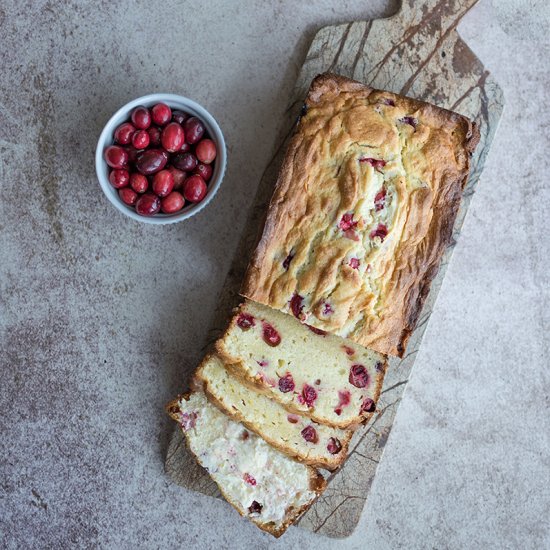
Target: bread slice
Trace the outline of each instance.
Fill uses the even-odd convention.
[[[210,355],[205,358],[194,375],[194,386],[202,388],[209,400],[224,412],[260,436],[272,446],[306,464],[331,470],[336,469],[346,457],[349,443],[353,432],[315,423],[308,417],[290,413],[278,402],[252,390],[227,371],[221,359],[216,355]]]
[[[216,350],[233,374],[280,403],[288,410],[306,415],[318,422],[343,429],[355,426],[369,418],[376,405],[386,367],[386,357],[340,337],[330,335],[301,323],[292,316],[251,301],[245,301],[236,311],[228,329],[216,345]]]
[[[251,520],[261,529],[279,537],[313,502],[325,488],[326,482],[317,470],[293,460],[272,447],[259,437],[245,429],[243,425],[231,419],[208,401],[203,392],[193,392],[171,402],[167,406],[167,413],[179,423],[186,437],[187,445],[198,461],[209,473],[228,502],[234,506],[241,515]]]

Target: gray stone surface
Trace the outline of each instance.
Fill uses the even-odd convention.
[[[1,157],[0,278],[1,381],[0,386],[0,546],[11,548],[164,548],[172,544],[193,548],[334,548],[334,541],[293,528],[277,543],[240,519],[227,504],[176,487],[163,472],[163,459],[170,427],[161,407],[181,386],[200,355],[214,306],[259,178],[272,153],[280,119],[313,32],[321,25],[393,13],[396,2],[284,2],[241,2],[95,3],[59,2],[3,2],[0,12],[3,64],[0,80],[0,153]],[[507,101],[504,116],[467,218],[357,532],[338,546],[345,548],[540,548],[550,546],[549,307],[548,220],[550,200],[547,171],[550,45],[504,32],[489,1],[484,0],[468,14],[458,30],[502,86]],[[169,227],[150,227],[130,221],[115,211],[101,195],[93,170],[94,145],[103,123],[123,102],[151,91],[171,91],[193,97],[213,111],[226,135],[230,157],[226,179],[215,201],[195,219]]]

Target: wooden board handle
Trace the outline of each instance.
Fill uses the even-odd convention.
[[[420,2],[417,0],[402,0],[402,4],[400,10],[395,17],[400,18],[403,22],[403,30],[420,23],[437,28],[437,23],[444,19],[450,19],[458,23],[465,13],[471,9],[479,0],[423,0]]]

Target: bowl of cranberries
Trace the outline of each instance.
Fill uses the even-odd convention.
[[[123,213],[136,220],[153,224],[163,224],[174,223],[191,217],[207,205],[216,193],[223,178],[226,162],[226,150],[223,135],[217,123],[210,113],[197,103],[185,97],[171,94],[151,94],[134,100],[121,108],[113,115],[103,130],[99,139],[95,158],[97,175],[103,191],[112,204]]]

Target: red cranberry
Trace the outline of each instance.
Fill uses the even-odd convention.
[[[294,414],[288,414],[287,417],[288,422],[294,424],[298,423],[300,419],[299,416],[298,416]]]
[[[278,331],[270,324],[266,322],[262,322],[262,330],[263,328],[262,335],[263,339],[269,346],[274,347],[278,346],[281,341],[281,337]]]
[[[331,437],[328,442],[327,449],[330,454],[337,454],[342,450],[342,446],[340,441],[337,438]]]
[[[256,362],[260,367],[264,367],[268,366],[269,362],[269,361],[268,361],[264,359],[260,360],[256,360]]]
[[[375,211],[379,211],[383,209],[385,205],[386,193],[386,189],[387,188],[383,187],[382,188],[376,195],[374,201]]]
[[[304,307],[303,302],[303,297],[297,294],[294,294],[291,299],[290,302],[290,306],[291,310],[295,317],[301,319],[302,315],[302,311]]]
[[[172,159],[172,165],[177,168],[183,171],[190,172],[194,170],[197,166],[197,160],[195,156],[191,153],[187,152],[188,153],[179,153],[175,155]]]
[[[170,107],[163,103],[159,103],[154,106],[151,110],[151,115],[153,123],[154,123],[160,126],[163,126],[169,122],[172,116],[172,112]]]
[[[400,122],[411,125],[415,131],[418,123],[418,121],[416,118],[409,116],[407,116],[400,119]]]
[[[354,349],[346,345],[342,345],[342,347],[348,356],[350,356],[354,355],[355,351]]]
[[[359,364],[356,364],[351,367],[349,377],[349,383],[358,388],[363,388],[367,386],[369,382],[369,375],[367,370],[364,366]]]
[[[174,182],[172,174],[167,170],[162,170],[156,173],[153,178],[152,188],[154,193],[160,197],[165,197],[172,192],[174,186]]]
[[[365,162],[369,164],[376,170],[380,171],[380,169],[384,167],[386,165],[386,161],[382,160],[383,159],[366,158],[362,158],[358,160],[360,161],[358,162],[364,163]]]
[[[177,191],[173,191],[161,200],[161,211],[167,214],[171,214],[176,212],[182,209],[185,203],[183,196]]]
[[[172,120],[180,124],[181,126],[189,117],[190,119],[190,115],[180,110],[177,110],[172,112]]]
[[[361,406],[360,413],[365,412],[372,412],[374,411],[376,407],[374,401],[370,398],[366,398],[363,402]]]
[[[138,151],[133,145],[129,145],[125,147],[125,149],[128,154],[128,158],[129,164],[135,164],[138,154],[142,151]]]
[[[242,441],[245,441],[249,439],[249,432],[245,430],[242,431],[240,438]]]
[[[238,317],[236,322],[239,327],[243,330],[247,330],[255,326],[255,320],[253,316],[247,313],[241,312]]]
[[[370,234],[370,238],[373,239],[378,236],[383,242],[388,233],[387,227],[382,223],[379,223],[376,229],[372,230]]]
[[[143,106],[137,106],[132,112],[131,116],[131,120],[134,126],[139,129],[147,129],[151,124],[151,115],[149,109]]]
[[[185,141],[185,136],[184,131],[181,125],[175,122],[170,122],[163,130],[161,136],[161,142],[164,149],[169,152],[174,153],[180,150],[182,146]]]
[[[195,151],[197,157],[199,161],[205,164],[210,164],[216,157],[217,152],[215,143],[209,139],[203,139],[197,143]]]
[[[196,411],[192,411],[188,413],[183,413],[180,418],[180,425],[185,432],[195,427],[196,422],[198,415]]]
[[[131,142],[133,134],[135,133],[136,129],[131,123],[125,122],[117,127],[114,133],[114,139],[117,144],[123,145],[127,145]]]
[[[126,187],[119,189],[118,193],[121,200],[126,204],[131,206],[135,205],[138,198],[138,194],[130,188]]]
[[[334,314],[334,309],[332,307],[328,302],[324,302],[323,307],[323,315],[326,316],[331,315],[333,312]]]
[[[343,231],[347,231],[351,229],[353,229],[357,226],[358,222],[353,220],[354,214],[352,213],[347,213],[342,216],[342,218],[339,223],[339,228]]]
[[[193,174],[200,175],[205,181],[209,181],[212,175],[213,171],[213,169],[211,165],[199,163],[195,169],[194,168]]]
[[[289,254],[285,259],[283,262],[283,267],[285,270],[286,272],[289,268],[289,266],[294,256],[292,253],[289,253]]]
[[[207,192],[206,184],[200,176],[196,175],[192,175],[184,182],[183,191],[184,196],[186,200],[193,203],[197,203],[201,201],[205,196]]]
[[[147,130],[141,130],[134,133],[132,140],[132,145],[137,149],[144,149],[149,146],[150,140],[149,134]]]
[[[260,515],[263,507],[261,504],[254,500],[248,508],[249,513],[252,515]]]
[[[255,486],[257,483],[254,477],[251,475],[247,473],[244,473],[243,478],[244,481],[248,484],[252,486]]]
[[[152,216],[158,213],[160,209],[160,198],[152,193],[147,193],[141,196],[140,196],[136,203],[135,207],[138,214],[145,216]]]
[[[301,397],[301,401],[309,407],[311,407],[317,398],[317,393],[315,389],[307,384],[303,386]]]
[[[340,416],[342,412],[342,407],[348,406],[351,402],[351,393],[347,390],[339,390],[338,393],[339,402],[334,410],[337,415]]]
[[[132,173],[130,176],[130,185],[133,190],[137,193],[142,194],[146,192],[148,188],[149,184],[147,178],[143,175],[139,173]]]
[[[191,146],[189,143],[185,142],[184,142],[181,147],[179,152],[183,153],[192,151],[191,150]]]
[[[306,324],[307,328],[312,332],[315,334],[322,336],[324,336],[328,333],[327,332],[321,329],[315,327],[308,324]]]
[[[349,261],[349,266],[354,269],[359,269],[360,264],[360,260],[357,258],[351,258]]]
[[[177,190],[181,188],[187,176],[186,172],[183,171],[178,169],[173,166],[171,166],[166,169],[171,172],[174,180],[174,190]]]
[[[295,388],[295,384],[292,376],[289,372],[285,376],[280,378],[278,384],[279,390],[283,393],[287,393],[293,391]]]
[[[196,117],[191,117],[185,121],[184,125],[184,129],[187,143],[192,144],[199,142],[205,132],[205,128],[201,120]]]
[[[151,126],[147,131],[149,135],[150,143],[151,147],[159,147],[161,144],[161,129],[155,126]]]
[[[302,437],[307,441],[316,444],[318,441],[318,436],[316,431],[314,427],[310,425],[307,425],[301,432]]]
[[[383,104],[390,106],[395,106],[395,102],[391,99],[387,98],[383,98],[382,101]]]
[[[111,168],[115,168],[119,169],[128,167],[129,158],[127,150],[119,146],[114,145],[106,148],[104,154],[104,158],[106,162]]]
[[[143,175],[151,175],[163,169],[166,165],[168,161],[168,153],[160,149],[148,149],[138,154],[136,160],[136,167]]]
[[[109,175],[109,180],[112,186],[118,189],[128,186],[130,180],[130,176],[128,171],[123,169],[113,169]]]

